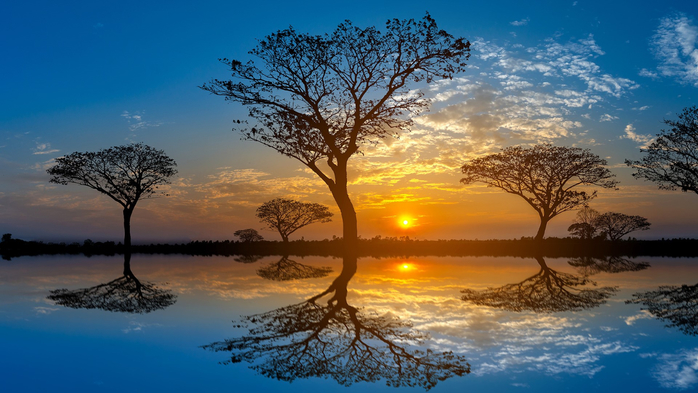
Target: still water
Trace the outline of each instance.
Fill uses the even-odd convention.
[[[236,257],[146,256],[137,254],[125,261],[123,256],[89,258],[81,256],[23,257],[0,262],[0,391],[11,392],[296,391],[300,392],[389,391],[439,392],[600,391],[698,391],[698,340],[696,328],[698,301],[698,258],[556,258],[472,257],[361,258],[357,261],[318,257]]]

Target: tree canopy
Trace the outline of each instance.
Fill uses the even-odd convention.
[[[329,275],[332,271],[332,267],[317,267],[300,263],[290,259],[287,254],[278,261],[264,266],[257,270],[257,275],[265,279],[276,281],[285,281],[314,278],[320,278]]]
[[[611,179],[615,176],[605,166],[607,162],[587,149],[554,146],[550,144],[541,144],[528,148],[519,146],[505,148],[501,152],[474,159],[464,164],[461,169],[464,176],[460,181],[465,184],[480,182],[484,183],[489,187],[496,187],[508,193],[520,196],[535,209],[540,218],[540,225],[535,238],[539,241],[543,238],[548,221],[560,214],[586,204],[597,195],[597,191],[589,192],[577,189],[578,187],[595,185],[604,188],[615,188],[618,182]]]
[[[256,216],[271,229],[277,230],[285,243],[288,242],[288,236],[301,228],[314,223],[323,223],[330,222],[333,215],[326,206],[316,203],[307,203],[284,198],[276,198],[261,205],[256,211]]]
[[[362,145],[408,129],[413,124],[408,114],[415,114],[429,107],[421,92],[410,90],[409,84],[419,82],[431,82],[437,79],[449,78],[465,69],[470,43],[462,38],[457,38],[438,28],[435,21],[427,14],[421,21],[389,19],[383,32],[374,27],[360,28],[347,21],[339,25],[331,34],[313,35],[296,32],[293,28],[278,31],[261,40],[249,53],[255,60],[247,61],[220,59],[230,68],[232,80],[213,80],[200,88],[248,106],[250,118],[255,120],[251,127],[238,120],[243,138],[261,143],[284,155],[297,159],[309,168],[327,184],[342,214],[344,246],[351,248],[358,238],[355,210],[347,192],[348,173],[347,164],[351,156],[357,153]],[[328,166],[324,169],[318,164],[321,160]]]
[[[655,140],[645,149],[640,150],[646,154],[640,161],[626,160],[625,163],[637,171],[632,175],[636,178],[643,179],[656,183],[660,189],[670,190],[679,189],[685,192],[690,191],[698,193],[698,106],[685,108],[678,116],[679,120],[664,120],[665,124],[672,127],[668,130],[662,130]]]
[[[159,193],[159,186],[171,183],[169,179],[177,173],[175,161],[170,158],[162,151],[141,143],[113,147],[95,152],[75,152],[63,157],[56,158],[56,164],[47,170],[51,183],[66,185],[70,183],[86,186],[102,193],[123,206],[125,237],[124,243],[127,247],[131,245],[130,227],[130,218],[138,200],[152,197]]]
[[[698,284],[694,285],[668,286],[660,286],[657,290],[641,292],[633,294],[633,298],[625,303],[643,304],[650,313],[658,319],[667,323],[666,327],[677,327],[685,334],[693,336],[698,335]]]
[[[238,230],[234,232],[234,236],[238,237],[241,242],[246,242],[246,243],[265,240],[260,234],[259,234],[257,230],[251,228]]]
[[[598,216],[594,221],[594,225],[600,232],[605,233],[611,241],[615,241],[619,240],[624,236],[632,232],[639,230],[649,230],[651,225],[645,217],[627,215],[622,213],[608,212]]]

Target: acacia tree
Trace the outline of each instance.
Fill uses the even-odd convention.
[[[56,165],[46,170],[51,177],[50,182],[65,185],[72,183],[86,186],[96,190],[106,195],[123,207],[124,233],[124,244],[127,249],[131,247],[130,221],[134,209],[140,199],[146,199],[162,193],[158,191],[159,185],[170,184],[170,178],[177,173],[175,161],[170,158],[161,150],[157,150],[142,143],[112,147],[94,152],[76,152],[66,156],[55,159]]]
[[[261,241],[265,239],[254,229],[248,228],[250,229],[244,229],[235,231],[233,235],[237,237],[243,242],[248,243],[252,242]]]
[[[690,191],[698,193],[698,107],[686,108],[678,115],[679,121],[664,120],[664,123],[672,127],[670,130],[662,130],[657,136],[656,140],[645,149],[640,150],[647,154],[639,161],[626,160],[625,164],[637,170],[632,176],[657,183],[660,189],[670,190],[679,189],[685,192]]]
[[[314,223],[323,223],[330,222],[333,213],[329,211],[328,207],[317,203],[306,203],[284,198],[276,198],[261,205],[256,211],[256,215],[262,223],[266,224],[270,229],[274,229],[278,231],[284,243],[288,243],[288,239],[289,235],[301,228]]]
[[[639,216],[632,216],[620,213],[608,212],[598,216],[594,221],[594,226],[600,231],[606,234],[611,241],[615,241],[619,240],[624,236],[632,232],[639,230],[648,230],[651,224],[647,220],[646,218]]]
[[[585,240],[591,240],[596,236],[598,229],[595,224],[595,221],[601,213],[593,209],[588,206],[584,206],[582,209],[578,210],[577,215],[572,225],[568,226],[568,230],[572,235]]]
[[[362,29],[347,21],[339,25],[332,34],[314,35],[298,33],[292,28],[281,30],[268,36],[249,52],[259,62],[221,59],[230,69],[233,80],[214,80],[200,88],[250,107],[249,114],[255,125],[247,128],[246,123],[238,121],[244,139],[256,141],[304,164],[326,183],[341,211],[344,243],[347,251],[353,250],[358,237],[356,213],[348,192],[348,161],[363,145],[408,129],[413,123],[407,115],[417,113],[429,107],[421,92],[409,91],[409,84],[451,78],[453,74],[464,70],[469,53],[470,42],[438,29],[435,21],[428,14],[420,21],[395,19],[388,21],[384,33],[373,27]],[[324,162],[327,167],[323,169],[319,162]]]
[[[554,146],[550,144],[540,144],[527,149],[519,146],[504,148],[502,152],[474,159],[464,164],[461,169],[464,176],[460,181],[465,184],[480,182],[484,183],[489,187],[499,188],[508,193],[520,196],[535,209],[540,218],[540,225],[535,238],[542,241],[548,223],[551,219],[562,213],[586,204],[597,195],[596,190],[590,193],[576,190],[577,187],[594,185],[605,188],[615,188],[618,182],[611,179],[614,175],[605,166],[607,162],[587,149]]]

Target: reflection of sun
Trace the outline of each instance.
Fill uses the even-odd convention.
[[[409,265],[407,264],[405,264],[401,266],[403,267],[401,268],[405,269],[409,269]]]

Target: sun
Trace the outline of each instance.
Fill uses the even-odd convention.
[[[403,225],[407,226],[409,223],[409,221],[407,220],[403,220],[402,223]]]

